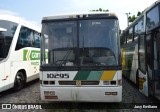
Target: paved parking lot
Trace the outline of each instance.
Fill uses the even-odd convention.
[[[124,78],[123,79],[123,101],[120,103],[55,103],[50,104],[50,106],[52,105],[53,109],[49,110],[11,110],[0,110],[3,112],[34,112],[46,112],[44,111],[53,112],[71,112],[69,111],[76,112],[99,112],[112,112],[114,109],[114,112],[120,112],[118,111],[125,112],[131,111],[134,112],[138,111],[151,112],[156,111],[158,112],[158,109],[133,109],[130,107],[137,106],[141,106],[146,105],[146,106],[150,105],[153,106],[158,104],[156,103],[160,103],[159,101],[153,98],[149,98],[140,93],[134,84],[129,82],[129,81]],[[32,82],[30,82],[23,90],[14,93],[10,90],[0,93],[0,103],[49,103],[41,101],[40,97],[39,88],[39,81],[37,80]],[[107,109],[110,108],[111,106],[111,109]],[[113,108],[115,107],[116,109]],[[127,109],[122,109],[125,108]]]

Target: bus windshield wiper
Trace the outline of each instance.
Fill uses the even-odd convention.
[[[65,64],[67,60],[67,59],[70,54],[72,50],[70,48],[65,55],[62,60],[58,60],[57,62],[59,61],[61,62],[57,65],[60,66],[58,67],[65,66]]]

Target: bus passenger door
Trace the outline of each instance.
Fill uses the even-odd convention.
[[[151,88],[154,90],[153,95],[154,96],[158,98],[159,100],[160,98],[160,32],[156,33],[154,37],[155,37],[154,40],[154,72],[152,84],[153,87]]]
[[[139,67],[138,74],[138,79],[139,91],[147,96],[148,96],[148,78],[147,80],[148,76],[147,78],[146,65],[146,53],[145,40],[145,36],[146,35],[142,34],[139,36],[138,51],[138,63]]]
[[[153,76],[153,72],[154,66],[153,68],[154,63],[153,65],[154,60],[153,62],[154,59],[153,58],[154,54],[153,56],[154,52],[153,40],[153,36],[155,35],[151,34],[147,34],[146,39],[146,66],[148,77],[147,76],[148,80],[148,92],[149,90],[148,94],[151,95],[155,94],[154,93],[154,86],[153,82],[154,84]]]

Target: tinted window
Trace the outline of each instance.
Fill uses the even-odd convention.
[[[121,45],[124,45],[126,42],[124,33],[123,33],[120,38]]]
[[[144,23],[143,19],[138,22],[136,31],[137,33],[141,33],[144,32]]]
[[[84,20],[80,21],[80,27],[79,38],[80,44],[79,42],[80,52],[80,62],[82,66],[91,65],[96,65],[105,66],[116,65],[119,63],[115,61],[119,60],[118,59],[119,53],[118,44],[119,46],[118,39],[118,25],[117,20],[113,19],[98,19],[96,20]]]
[[[127,34],[127,43],[131,43],[133,38],[132,39],[133,33],[133,29],[132,28],[130,29],[129,30]]]
[[[150,34],[146,36],[146,56],[147,54],[146,60],[148,68],[152,69],[153,68],[152,65],[153,60],[152,59],[152,54],[153,56],[152,49],[152,41],[151,34]]]
[[[30,28],[24,27],[22,26],[20,30],[20,31],[16,47],[16,50],[18,50],[25,47],[33,47],[40,48],[40,34],[39,33],[34,31],[35,30],[28,29]]]
[[[40,33],[36,32],[34,32],[34,43],[33,47],[40,48]]]
[[[138,28],[138,24],[136,24],[134,28],[134,40],[137,40],[138,38],[138,34],[137,30]]]
[[[3,58],[6,58],[8,54],[12,41],[16,30],[18,25],[17,23],[9,22],[11,21],[0,20],[0,61],[2,57]]]
[[[137,40],[138,39],[138,35],[143,32],[144,32],[144,25],[143,18],[139,21],[138,22],[135,26],[134,31],[134,40]]]
[[[76,51],[77,41],[76,37],[77,35],[77,25],[75,21],[64,21],[62,22],[55,22],[43,24],[42,32],[47,35],[48,35],[49,41],[50,42],[46,42],[48,41],[48,38],[45,42],[48,43],[49,54],[49,63],[53,63],[57,65],[60,65],[65,63],[74,63],[74,66],[77,63],[75,58],[76,54],[75,55]],[[66,64],[66,66],[70,66],[68,65]]]
[[[44,34],[48,35],[49,41],[48,43],[49,47],[48,46],[49,54],[49,63],[51,63],[56,66],[62,65],[63,66],[74,66],[78,65],[83,66],[114,66],[120,64],[119,61],[120,52],[119,39],[119,27],[117,19],[91,19],[93,20],[88,20],[70,21],[58,21],[46,23],[43,23],[42,32]]]
[[[140,71],[141,69],[144,73],[146,71],[146,67],[145,64],[146,66],[145,61],[145,48],[144,39],[144,35],[141,35],[139,38],[139,56],[138,54],[139,58],[139,65]]]
[[[159,24],[159,13],[158,6],[157,6],[151,10],[147,13],[146,27],[146,30],[149,30],[155,27]]]

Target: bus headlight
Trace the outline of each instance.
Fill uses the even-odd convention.
[[[55,81],[44,81],[40,80],[40,84],[47,85],[55,85]]]
[[[116,82],[118,81],[110,81],[111,86],[112,85],[116,85]]]
[[[122,85],[122,79],[118,79],[120,80],[115,80],[107,81],[103,81],[103,85]]]

